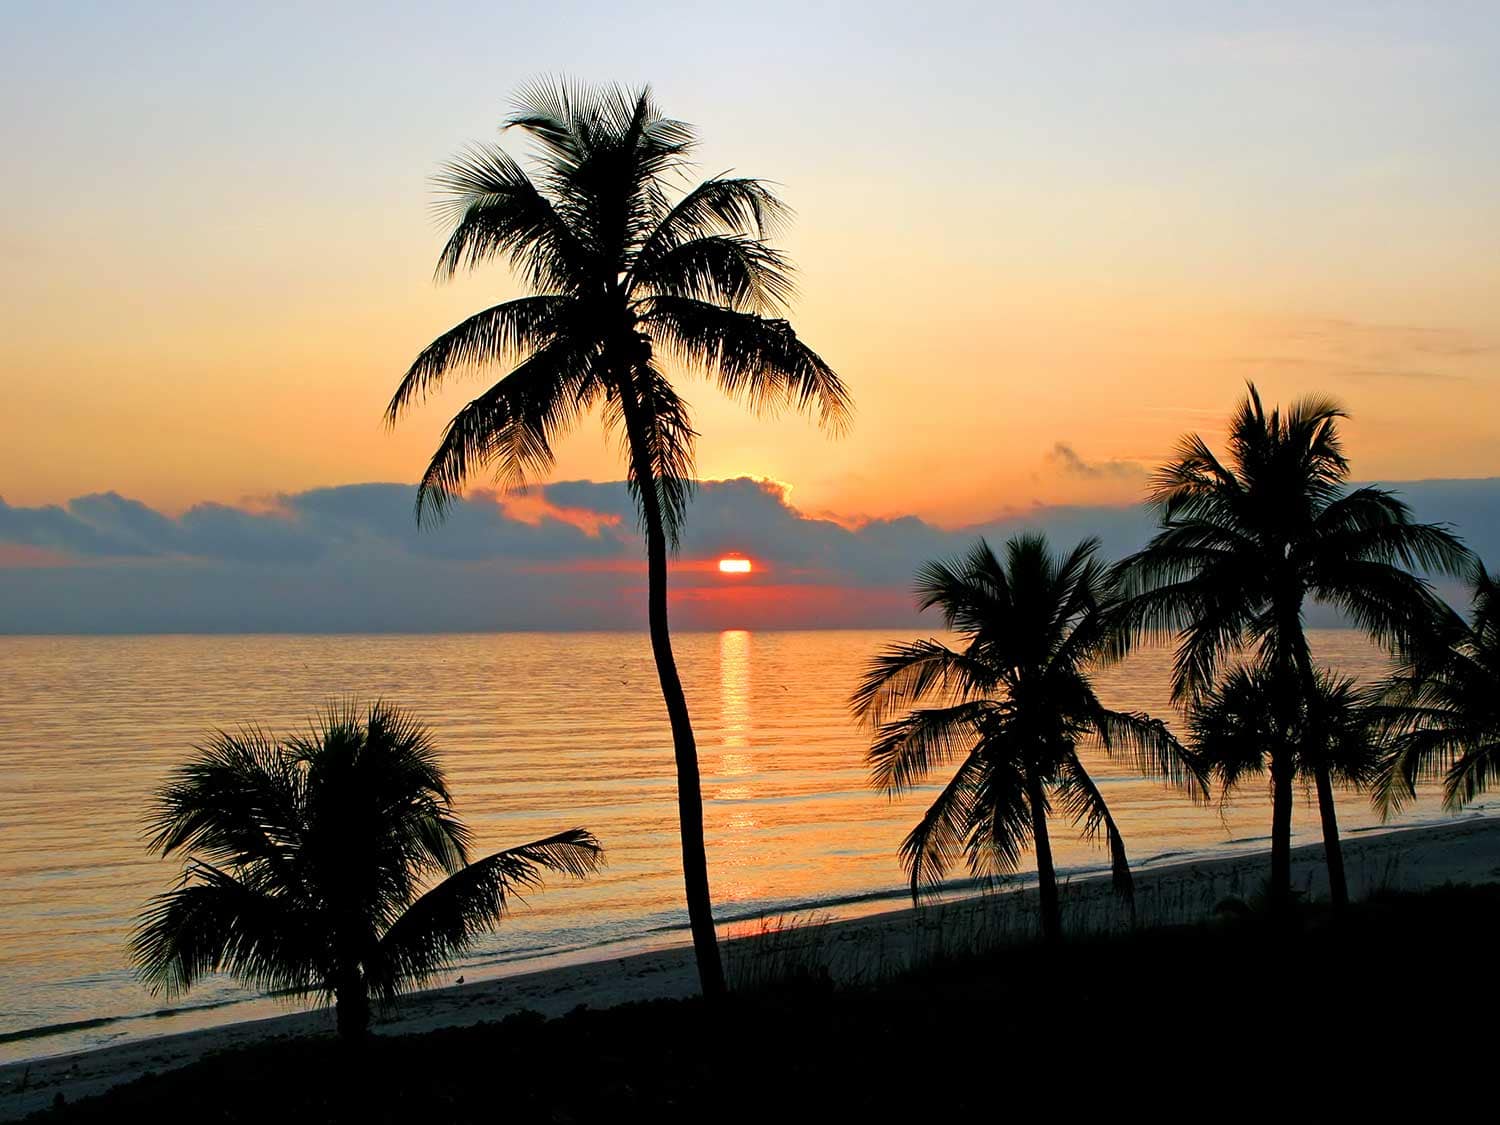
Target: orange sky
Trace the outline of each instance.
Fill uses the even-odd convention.
[[[307,46],[266,71],[255,44],[281,34],[275,15],[207,15],[160,34],[36,7],[6,49],[6,95],[56,91],[0,126],[14,172],[0,187],[0,335],[6,371],[0,426],[0,497],[29,505],[110,488],[168,510],[360,480],[414,480],[463,386],[386,433],[379,414],[405,364],[429,338],[472,310],[515,293],[502,269],[440,289],[429,282],[437,246],[425,177],[465,141],[486,137],[513,85],[535,71],[566,68],[586,78],[652,78],[667,109],[699,124],[705,165],[775,178],[799,215],[784,244],[802,268],[795,325],[849,381],[859,411],[850,436],[830,442],[802,419],[756,420],[694,385],[703,477],[765,476],[789,483],[799,509],[848,517],[917,513],[950,526],[1045,502],[1126,501],[1139,495],[1141,467],[1163,456],[1185,428],[1216,428],[1249,377],[1274,398],[1323,389],[1348,403],[1356,476],[1387,479],[1500,474],[1500,159],[1494,154],[1496,39],[1450,12],[1412,21],[1354,14],[1299,26],[1241,14],[1191,20],[988,15],[964,6],[962,22],[905,26],[899,11],[873,8],[855,29],[819,10],[805,16],[807,41],[769,64],[748,44],[726,47],[721,73],[707,77],[645,27],[597,28],[632,64],[622,75],[601,50],[533,30],[528,54],[496,67],[463,57],[442,65],[421,48],[442,22],[404,26],[388,12],[348,52],[317,51],[343,34],[334,16],[308,17]],[[617,454],[592,423],[560,448],[560,478],[617,479]],[[64,92],[35,59],[66,42],[79,82]],[[750,72],[779,67],[757,102],[737,96]],[[821,76],[799,65],[799,52],[835,60]]]

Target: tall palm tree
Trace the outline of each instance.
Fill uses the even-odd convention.
[[[1268,679],[1279,736],[1271,760],[1273,811],[1270,889],[1273,899],[1284,904],[1290,896],[1290,835],[1294,762],[1284,750],[1315,677],[1303,617],[1308,602],[1330,603],[1374,639],[1389,644],[1414,634],[1443,610],[1441,602],[1413,569],[1454,573],[1469,557],[1459,541],[1442,527],[1414,522],[1407,506],[1389,491],[1374,487],[1348,488],[1348,466],[1337,427],[1346,414],[1333,400],[1313,397],[1267,413],[1253,383],[1230,422],[1227,460],[1221,462],[1199,434],[1185,436],[1174,460],[1156,471],[1149,498],[1162,527],[1143,550],[1122,563],[1117,574],[1128,602],[1124,617],[1135,633],[1178,637],[1173,684],[1174,701],[1190,704],[1203,698],[1227,662],[1253,652]]]
[[[1375,787],[1376,805],[1386,816],[1399,810],[1414,794],[1418,780],[1442,780],[1445,807],[1460,809],[1500,781],[1500,574],[1491,574],[1477,561],[1471,570],[1472,608],[1468,622],[1452,614],[1430,633],[1405,648],[1398,670],[1384,683],[1380,708],[1389,750]]]
[[[553,465],[553,443],[597,404],[609,431],[619,436],[646,540],[650,639],[674,742],[686,896],[702,988],[711,997],[724,989],[709,892],[695,739],[668,632],[667,555],[678,542],[692,485],[695,437],[688,409],[662,361],[705,375],[757,411],[789,405],[816,411],[823,425],[839,428],[849,416],[850,398],[836,373],[797,337],[783,315],[793,292],[790,262],[767,241],[787,211],[766,183],[722,174],[682,190],[696,138],[690,125],[661,116],[649,92],[556,83],[526,89],[506,125],[528,135],[537,148],[527,169],[497,146],[477,147],[448,164],[439,177],[452,230],[437,267],[440,278],[499,258],[507,261],[533,293],[481,311],[439,337],[418,355],[389,403],[390,423],[454,372],[510,364],[510,372],[459,411],[448,426],[420,484],[416,511],[441,513],[477,469],[490,468],[504,485],[517,486]]]
[[[1351,678],[1340,678],[1326,668],[1315,668],[1312,691],[1300,698],[1294,727],[1281,730],[1274,681],[1261,667],[1243,666],[1232,671],[1222,683],[1209,689],[1189,713],[1192,753],[1201,770],[1218,780],[1224,801],[1250,776],[1261,777],[1270,761],[1276,770],[1288,761],[1290,772],[1311,782],[1316,790],[1332,902],[1341,908],[1348,902],[1348,892],[1334,797],[1335,784],[1360,790],[1373,782],[1379,759],[1378,739],[1368,699]]]
[[[218,734],[161,789],[150,822],[152,851],[188,856],[181,885],[151,901],[131,941],[134,964],[153,992],[181,993],[206,974],[225,970],[256,988],[333,999],[340,1036],[358,1037],[368,1029],[371,995],[383,1004],[430,979],[505,915],[511,894],[540,885],[543,870],[582,878],[597,869],[603,851],[593,835],[579,827],[470,862],[471,833],[455,816],[427,728],[394,707],[378,702],[362,716],[350,705],[329,708],[309,735],[279,741],[257,729]]]
[[[872,661],[850,707],[874,732],[869,756],[873,784],[894,798],[923,781],[933,770],[957,758],[959,767],[900,847],[915,899],[924,886],[937,883],[961,853],[976,877],[1014,872],[1026,847],[1035,847],[1043,936],[1052,943],[1061,938],[1061,920],[1048,823],[1051,797],[1086,837],[1108,843],[1116,891],[1129,900],[1134,886],[1121,833],[1078,752],[1081,743],[1094,742],[1110,754],[1125,750],[1140,769],[1203,794],[1202,780],[1165,724],[1146,715],[1107,709],[1094,692],[1089,673],[1115,653],[1111,616],[1116,602],[1106,567],[1096,559],[1097,540],[1084,540],[1064,557],[1053,556],[1043,536],[1025,535],[1007,541],[1003,563],[983,540],[959,561],[929,563],[918,573],[917,586],[920,608],[940,607],[946,625],[963,640],[957,649],[933,639],[889,646]]]

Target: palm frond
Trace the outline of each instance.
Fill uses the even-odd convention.
[[[175,771],[157,796],[147,822],[150,850],[164,856],[177,852],[198,852],[211,861],[244,865],[264,864],[288,877],[304,832],[300,809],[305,779],[296,764],[271,735],[257,728],[247,728],[233,734],[221,731],[199,749],[195,758]]]
[[[658,264],[665,255],[688,242],[714,235],[748,235],[760,241],[775,234],[789,210],[768,185],[759,180],[722,175],[707,179],[690,190],[668,209],[640,247],[625,289],[634,296],[639,281],[658,272]]]
[[[651,489],[669,546],[676,550],[686,519],[687,508],[695,488],[695,461],[697,433],[692,427],[688,408],[666,377],[653,366],[640,367],[628,385],[613,390],[605,406],[605,427],[618,432],[628,465],[627,487],[644,521],[646,514],[642,503],[643,489]],[[635,404],[627,409],[622,396],[633,395]]]
[[[964,653],[957,652],[935,640],[929,639],[889,645],[872,659],[859,685],[850,697],[849,706],[856,717],[873,727],[881,726],[897,711],[932,698],[960,701],[993,690],[996,680],[993,670]]]
[[[873,786],[894,798],[925,779],[934,768],[960,756],[967,756],[980,741],[985,721],[995,717],[1002,706],[986,698],[940,708],[914,708],[902,717],[878,726],[867,757]]]
[[[455,815],[431,729],[413,714],[380,698],[361,711],[353,699],[329,706],[315,722],[310,735],[291,738],[287,744],[309,763],[307,800],[309,813],[318,814],[320,802],[329,802],[335,811],[348,804],[351,793],[358,793],[380,811],[380,831],[399,862],[418,875],[455,871],[467,863],[470,832]],[[347,749],[348,755],[338,753],[340,745]]]
[[[1201,696],[1188,712],[1193,760],[1200,773],[1218,778],[1222,801],[1227,802],[1235,789],[1248,777],[1263,775],[1267,756],[1284,736],[1278,726],[1265,677],[1255,670],[1241,666]]]
[[[483,369],[487,365],[518,361],[552,342],[570,327],[566,314],[575,311],[576,299],[568,296],[550,294],[516,299],[496,305],[463,321],[425,347],[403,377],[386,410],[386,423],[393,426],[403,410],[430,394],[454,371]]]
[[[522,488],[530,476],[548,471],[554,462],[553,446],[604,392],[596,371],[599,349],[593,342],[564,338],[542,347],[486,392],[463,407],[449,423],[419,485],[417,501],[418,521],[429,511],[440,518],[461,494],[470,476],[479,468],[490,468],[504,488]]]
[[[1211,510],[1225,504],[1225,494],[1240,491],[1241,484],[1234,474],[1221,463],[1199,435],[1187,435],[1179,445],[1174,458],[1156,471],[1151,480],[1148,492],[1148,501],[1166,522],[1184,518],[1204,518],[1206,508]]]
[[[788,322],[722,306],[687,295],[665,294],[653,298],[640,320],[675,360],[708,373],[727,395],[744,400],[757,410],[774,410],[785,405],[816,412],[821,424],[837,432],[847,425],[852,408],[850,397],[841,379],[826,362],[799,339]],[[757,285],[772,284],[762,277]]]
[[[1100,707],[1088,717],[1105,752],[1111,756],[1122,751],[1128,754],[1133,765],[1144,776],[1161,779],[1190,796],[1195,802],[1207,800],[1207,783],[1201,766],[1163,722],[1143,713],[1111,710]]]
[[[1445,808],[1452,810],[1463,808],[1500,781],[1500,739],[1469,745],[1448,770],[1443,779],[1443,798]]]
[[[972,640],[997,622],[1008,621],[1015,601],[1011,587],[1011,577],[988,543],[981,538],[963,557],[952,560],[933,560],[919,567],[915,584],[919,610],[937,607],[941,611],[945,625]]]
[[[1100,792],[1075,752],[1063,757],[1058,779],[1053,788],[1063,812],[1088,841],[1098,843],[1102,837],[1111,857],[1112,886],[1116,894],[1127,900],[1134,900],[1134,882],[1122,836]]]
[[[988,738],[977,753],[984,758],[984,770],[979,779],[970,816],[964,848],[969,873],[977,878],[995,878],[1012,874],[1019,868],[1021,857],[1034,840],[1034,812],[1027,793],[1027,769],[1024,753],[1018,745],[1004,745],[1004,739]]]
[[[435,211],[453,228],[439,257],[436,276],[449,279],[461,269],[471,269],[501,256],[535,289],[553,293],[574,291],[587,281],[591,271],[588,251],[555,206],[507,153],[496,145],[474,147],[445,164],[435,179],[440,192]]]
[[[712,234],[698,237],[667,250],[651,263],[635,266],[634,286],[655,298],[680,298],[742,313],[772,316],[787,309],[796,293],[790,259],[756,237],[738,234]]]
[[[480,933],[499,923],[517,893],[541,885],[545,871],[582,879],[598,870],[603,861],[603,849],[595,837],[582,828],[577,828],[495,854],[461,868],[414,901],[383,934],[367,971],[372,989],[387,1002],[403,990],[430,980],[433,974],[469,950]]]
[[[1349,558],[1374,563],[1394,564],[1432,574],[1463,575],[1470,571],[1474,558],[1462,541],[1444,526],[1414,522],[1408,507],[1390,491],[1366,486],[1339,497],[1324,507],[1315,520],[1311,565],[1334,569]]]
[[[919,821],[903,840],[898,853],[901,864],[908,873],[913,902],[919,901],[923,890],[935,888],[955,862],[969,851],[968,846],[981,815],[978,809],[987,768],[976,752],[964,761],[951,779],[939,792]],[[1015,848],[1017,858],[1025,841],[1018,841]]]
[[[214,865],[191,861],[182,886],[152,899],[131,939],[129,956],[153,995],[178,996],[207,974],[223,970],[262,990],[307,993],[320,989],[326,979],[327,937],[306,910],[291,897],[253,886]]]
[[[1317,600],[1337,606],[1353,622],[1373,639],[1389,648],[1397,648],[1422,635],[1448,612],[1445,605],[1424,579],[1387,563],[1345,558],[1335,562],[1320,562],[1311,572],[1311,594]]]
[[[664,177],[685,167],[687,156],[696,143],[693,129],[685,123],[662,117],[647,87],[635,90],[544,79],[523,90],[505,127],[527,132],[539,147],[538,175],[570,227],[592,257],[598,278],[614,281],[629,270],[634,249],[646,240],[668,210],[662,185]]]

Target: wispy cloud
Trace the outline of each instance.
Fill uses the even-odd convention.
[[[1047,462],[1066,475],[1090,479],[1106,479],[1131,480],[1143,478],[1147,471],[1139,462],[1123,459],[1111,459],[1090,462],[1084,459],[1071,444],[1058,440],[1046,457]]]
[[[1338,377],[1357,379],[1393,379],[1419,381],[1468,381],[1469,377],[1465,375],[1443,372],[1406,369],[1384,369],[1372,368],[1331,372]]]

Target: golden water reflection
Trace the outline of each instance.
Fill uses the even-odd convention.
[[[754,765],[750,745],[750,680],[751,634],[746,630],[726,630],[719,636],[720,692],[720,750],[718,773],[723,778],[744,777],[752,773]],[[747,799],[751,794],[748,786],[742,784],[721,788],[720,796],[731,799]]]
[[[752,635],[748,630],[727,630],[719,633],[719,720],[716,800],[731,803],[723,824],[716,883],[718,889],[737,898],[755,897],[761,889],[753,874],[760,862],[754,762],[751,725],[751,657]]]

